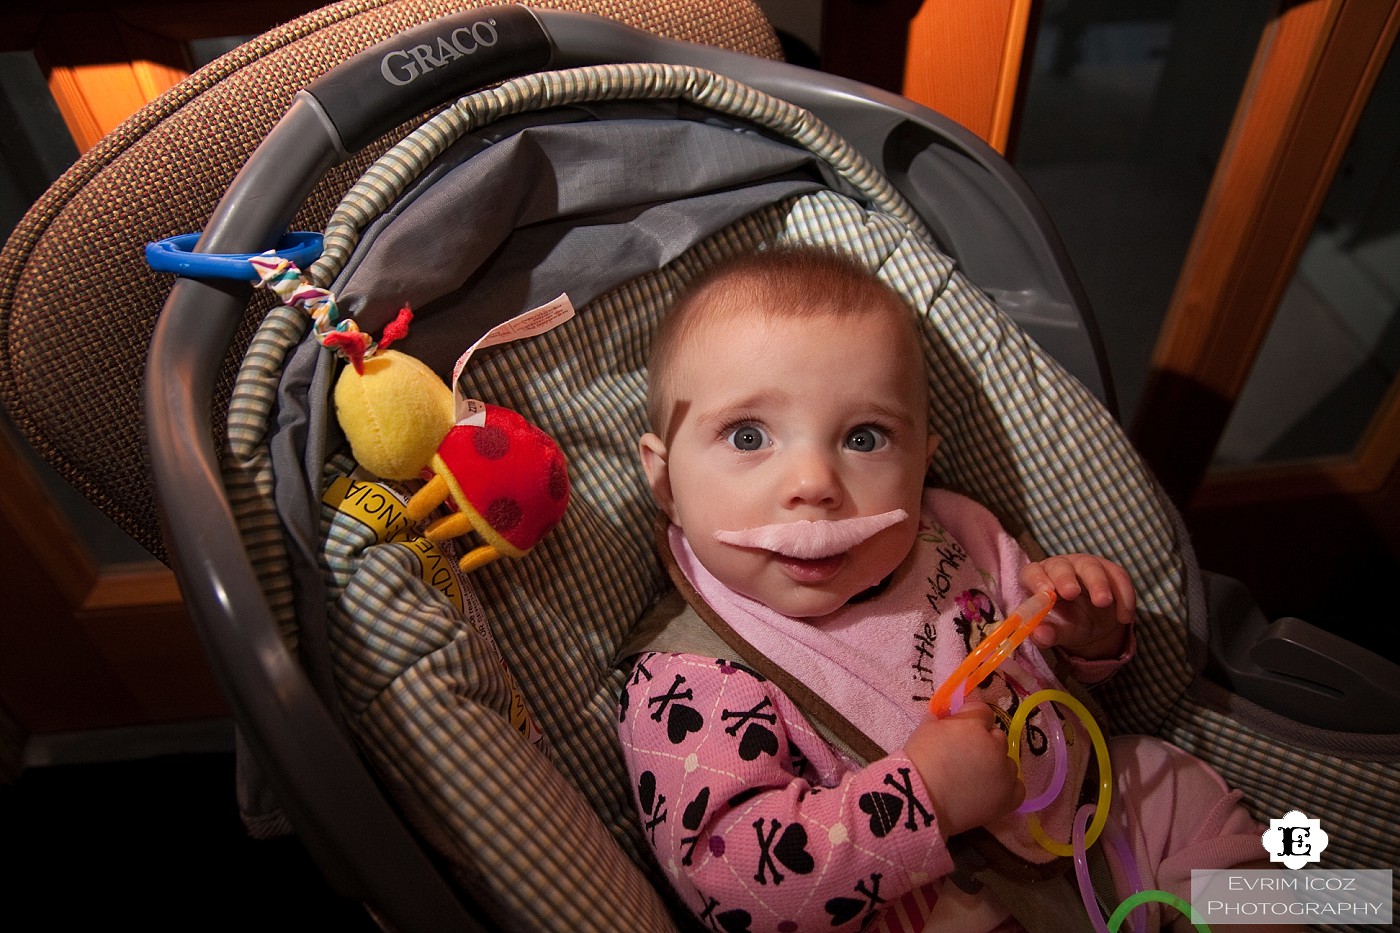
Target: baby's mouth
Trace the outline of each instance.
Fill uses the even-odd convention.
[[[713,537],[722,542],[737,546],[767,550],[789,560],[795,568],[812,565],[813,572],[839,564],[847,552],[882,531],[908,518],[908,513],[901,508],[874,515],[832,520],[785,522],[732,531],[715,531]]]
[[[832,579],[838,574],[848,561],[848,555],[844,553],[818,558],[805,558],[791,557],[774,552],[775,560],[792,579],[804,584],[820,584]]]

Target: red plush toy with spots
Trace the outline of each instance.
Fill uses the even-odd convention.
[[[452,426],[427,465],[433,476],[409,501],[408,512],[412,521],[422,521],[449,498],[457,511],[428,525],[424,534],[437,542],[476,532],[484,543],[465,554],[459,565],[467,573],[502,557],[523,557],[562,517],[569,501],[569,484],[565,458],[554,440],[514,411],[485,403],[483,416]]]

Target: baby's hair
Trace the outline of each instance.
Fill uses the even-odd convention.
[[[665,410],[669,397],[667,382],[672,363],[698,326],[708,321],[744,312],[787,318],[840,317],[883,311],[907,323],[912,347],[918,347],[920,337],[912,310],[902,295],[877,277],[855,258],[833,249],[809,245],[782,245],[747,253],[717,263],[688,284],[657,329],[648,361],[647,411],[652,430],[664,433],[669,416]]]

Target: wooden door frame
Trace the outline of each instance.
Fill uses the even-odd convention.
[[[8,428],[0,423],[0,539],[9,542],[0,555],[0,781],[18,772],[23,746],[29,736],[226,718],[229,712],[208,667],[171,572],[155,560],[116,565],[99,562],[68,515],[55,505],[52,489]],[[87,150],[139,108],[187,76],[191,66],[189,43],[195,39],[259,34],[318,6],[317,0],[157,0],[96,4],[79,0],[49,0],[40,7],[0,13],[0,51],[32,51],[67,128],[80,152]]]
[[[19,772],[23,743],[32,735],[53,735],[113,728],[228,717],[228,710],[209,670],[171,571],[154,560],[118,565],[99,564],[68,517],[55,504],[50,489],[4,431],[0,433],[0,536],[9,543],[0,556],[5,608],[0,617],[0,716],[7,721],[0,730],[0,781]]]
[[[1400,419],[1400,394],[1393,390],[1357,450],[1331,461],[1210,472],[1211,459],[1307,243],[1322,204],[1400,26],[1400,2],[1378,3],[1373,0],[1309,0],[1284,4],[1266,27],[1194,234],[1155,349],[1149,379],[1132,428],[1133,439],[1173,498],[1184,506],[1200,495],[1209,503],[1242,496],[1280,496],[1308,487],[1377,492],[1390,480],[1397,454],[1395,440]]]
[[[1310,236],[1320,207],[1395,38],[1400,17],[1400,0],[1283,0],[1264,31],[1159,336],[1131,436],[1173,498],[1184,507],[1199,495],[1207,504],[1233,498],[1326,490],[1380,493],[1393,478],[1400,423],[1400,391],[1392,391],[1357,450],[1327,461],[1210,472],[1211,459]],[[826,0],[823,9],[823,68],[894,90],[958,120],[1004,153],[1014,143],[1015,122],[1023,102],[1025,61],[1039,10],[1034,0]]]
[[[926,0],[909,24],[902,94],[951,118],[978,135],[1004,156],[1009,154],[1026,87],[1024,72],[1029,50],[1033,48],[1039,0],[979,0],[973,3]]]
[[[1396,38],[1398,0],[1279,0],[1255,56],[1156,347],[1150,375],[1131,435],[1184,513],[1203,565],[1241,578],[1270,615],[1299,615],[1342,630],[1353,624],[1337,609],[1336,580],[1365,576],[1388,582],[1400,560],[1400,385],[1393,385],[1357,447],[1343,455],[1300,462],[1211,469],[1213,455],[1305,247],[1339,164]],[[926,0],[915,15],[910,0],[826,0],[846,13],[845,29],[835,39],[860,54],[868,40],[853,27],[875,7],[885,16],[884,32],[908,32],[905,93],[944,113],[968,107],[958,119],[1000,148],[1012,147],[1020,96],[993,91],[1015,59],[1007,42],[999,51],[995,39],[1016,16],[1013,0]],[[921,74],[953,61],[965,34],[982,37],[976,53],[958,62],[981,76],[948,83]],[[913,21],[942,19],[944,28],[916,38]],[[991,128],[999,117],[1011,123],[1011,141],[1002,145]],[[878,44],[881,70],[898,38],[884,35]],[[1034,32],[1036,11],[1032,6],[1026,30]],[[1019,84],[1024,92],[1024,44]]]
[[[1016,121],[1025,98],[1024,70],[1034,38],[1041,0],[823,0],[821,69],[901,94],[960,123],[1005,155],[1014,143]]]

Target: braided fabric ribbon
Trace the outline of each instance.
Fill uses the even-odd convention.
[[[386,327],[377,346],[369,335],[362,332],[353,319],[341,319],[334,294],[328,290],[311,284],[296,264],[285,258],[268,252],[249,260],[259,278],[261,286],[271,289],[287,306],[303,310],[311,317],[317,341],[340,354],[362,373],[364,360],[406,334],[412,312],[406,307],[400,310],[398,318]]]

